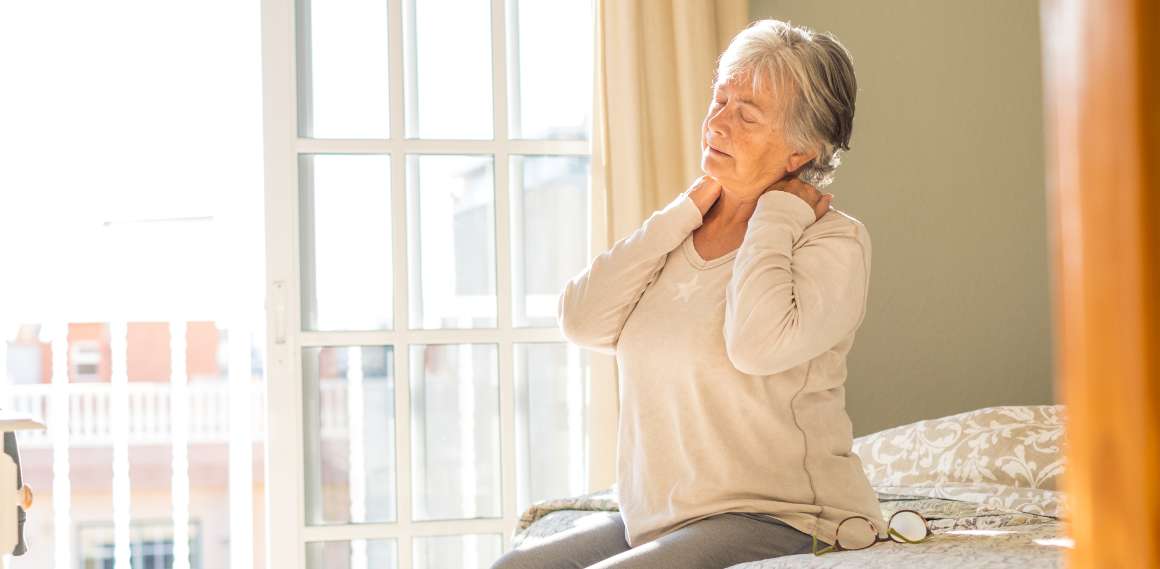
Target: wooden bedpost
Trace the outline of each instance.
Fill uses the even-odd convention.
[[[1041,0],[1041,27],[1048,164],[1047,173],[1057,399],[1066,405],[1066,465],[1064,480],[1071,516],[1069,532],[1076,546],[1067,553],[1069,568],[1160,568],[1160,74],[1160,3],[1155,0]]]

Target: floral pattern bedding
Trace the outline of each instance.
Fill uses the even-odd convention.
[[[880,505],[886,518],[899,509],[914,509],[927,518],[933,537],[920,544],[880,543],[866,550],[836,552],[823,555],[794,555],[735,565],[733,569],[770,569],[790,567],[938,567],[954,565],[958,568],[988,567],[1030,569],[1063,567],[1062,547],[1067,546],[1063,520],[987,504],[933,497],[904,495],[878,491]],[[526,510],[518,523],[512,547],[531,546],[539,540],[584,524],[583,517],[620,511],[612,488],[576,497],[541,501]]]
[[[899,509],[913,509],[927,517],[932,536],[920,544],[883,542],[864,550],[787,556],[734,565],[732,569],[755,569],[851,567],[878,568],[935,567],[1019,569],[1062,568],[1070,541],[1066,536],[1066,504],[1059,484],[1063,469],[1063,405],[991,407],[897,427],[855,439],[853,449],[863,461],[865,471],[877,493],[885,519]],[[536,502],[523,513],[513,534],[513,547],[532,546],[537,540],[582,524],[582,519],[597,512],[619,512],[614,487],[584,495]]]
[[[997,406],[899,426],[855,439],[851,450],[862,459],[864,471],[872,485],[879,490],[986,503],[994,506],[1066,519],[1066,501],[1060,487],[1064,465],[1064,405],[1039,405],[1035,406]]]
[[[805,554],[787,556],[733,565],[729,569],[846,568],[858,568],[875,569],[952,567],[956,569],[1060,569],[1066,566],[1064,548],[1070,546],[1070,542],[1064,537],[1060,522],[1049,522],[989,530],[958,530],[934,533],[930,539],[920,544],[880,543],[868,549],[857,551],[843,551],[821,555]]]

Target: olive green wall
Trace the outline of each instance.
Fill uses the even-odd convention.
[[[993,405],[1054,403],[1054,396],[1042,114],[1038,5],[1034,0],[750,0],[750,19],[774,18],[834,33],[852,53],[859,85],[853,139],[830,190],[835,194],[834,206],[862,220],[871,233],[873,252],[868,313],[850,353],[846,397],[856,436],[899,424]]]

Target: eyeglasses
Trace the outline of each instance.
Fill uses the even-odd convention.
[[[840,550],[857,550],[864,549],[878,542],[891,540],[908,543],[918,543],[926,540],[930,535],[926,519],[915,510],[900,510],[892,514],[888,522],[888,537],[883,538],[878,536],[878,532],[873,522],[864,516],[854,516],[844,519],[837,527],[835,543],[819,550],[817,536],[813,535],[813,553],[817,555]]]

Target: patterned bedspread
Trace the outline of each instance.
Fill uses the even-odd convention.
[[[946,498],[890,493],[879,490],[877,495],[885,518],[899,509],[915,509],[928,519],[933,536],[919,545],[883,542],[863,551],[840,551],[818,556],[811,554],[787,556],[735,565],[730,569],[758,569],[856,567],[860,568],[933,567],[1019,569],[1064,568],[1065,547],[1070,547],[1063,520],[991,504],[954,500]],[[615,493],[610,489],[579,496],[538,502],[524,512],[513,534],[513,547],[527,546],[544,537],[581,525],[584,517],[596,512],[620,511]]]

